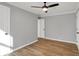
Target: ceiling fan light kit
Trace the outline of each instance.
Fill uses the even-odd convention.
[[[42,8],[43,11],[48,11],[48,8]]]
[[[42,8],[42,9],[46,14],[48,12],[48,8],[54,7],[59,5],[59,3],[52,4],[47,6],[46,3],[47,2],[44,2],[44,6],[40,7],[41,6],[31,6],[34,8]]]

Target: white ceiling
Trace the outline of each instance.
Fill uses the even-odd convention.
[[[58,2],[59,4],[59,6],[53,7],[48,9],[48,13],[47,14],[43,11],[41,10],[43,9],[37,8],[31,8],[31,6],[43,6],[43,2],[7,2],[10,4],[16,6],[25,10],[33,13],[38,15],[45,16],[49,16],[62,14],[75,12],[77,8],[77,4],[79,3],[75,2]],[[47,2],[47,5],[53,4],[57,2]]]

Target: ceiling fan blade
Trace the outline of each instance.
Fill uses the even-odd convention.
[[[32,6],[30,7],[37,8],[41,8],[43,7],[37,6]]]
[[[49,5],[48,8],[60,5],[57,3],[55,4]]]

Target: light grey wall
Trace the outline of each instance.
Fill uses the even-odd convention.
[[[10,26],[11,35],[13,38],[13,43],[14,49],[26,44],[31,42],[37,40],[37,15],[35,15],[31,13],[16,7],[10,5],[6,3],[0,3],[2,5],[6,5],[4,6],[10,7],[11,11],[10,9],[11,13],[10,11],[11,15]]]
[[[46,37],[54,39],[63,40],[67,41],[76,42],[76,15],[74,14],[65,14],[65,15],[51,16],[45,18],[46,22],[46,26],[45,24],[46,28]]]

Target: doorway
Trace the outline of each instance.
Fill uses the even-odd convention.
[[[38,20],[38,38],[45,38],[45,19],[41,19],[43,18],[39,19]]]

